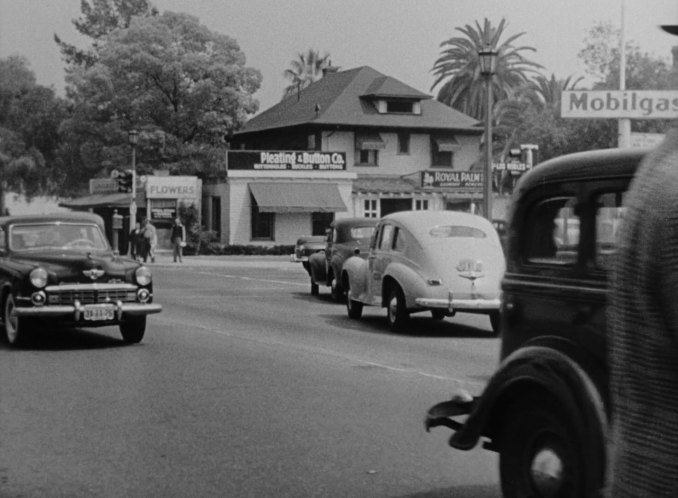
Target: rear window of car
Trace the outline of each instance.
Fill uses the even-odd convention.
[[[435,238],[453,238],[457,237],[462,238],[486,238],[487,234],[483,230],[473,227],[458,225],[447,225],[445,226],[436,226],[430,229],[429,234]]]
[[[541,264],[564,265],[574,265],[577,259],[580,234],[580,220],[574,211],[575,197],[559,197],[542,201],[532,209],[526,224],[527,228],[523,242],[525,254],[529,262]]]

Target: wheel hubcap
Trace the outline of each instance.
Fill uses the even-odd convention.
[[[395,298],[394,296],[389,302],[388,311],[389,320],[394,323],[397,310],[397,305],[398,305],[396,296]]]
[[[564,465],[562,460],[558,453],[550,448],[541,448],[535,455],[531,467],[531,476],[535,487],[539,492],[540,496],[549,497],[556,497],[563,484]]]

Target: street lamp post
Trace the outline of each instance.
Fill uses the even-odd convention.
[[[138,131],[133,129],[128,132],[128,137],[132,150],[131,162],[132,170],[132,197],[129,210],[130,212],[130,227],[134,226],[136,222],[137,205],[136,204],[136,157],[136,146],[138,142]]]
[[[498,54],[491,46],[487,45],[478,52],[479,60],[480,72],[486,81],[485,132],[485,167],[483,189],[483,213],[486,218],[491,220],[492,216],[492,87],[491,89],[492,78],[496,71],[497,58]]]

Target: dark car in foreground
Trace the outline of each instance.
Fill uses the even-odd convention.
[[[484,448],[498,452],[501,486],[505,497],[561,497],[574,498],[596,496],[604,481],[606,454],[605,438],[609,421],[606,345],[606,284],[624,211],[623,203],[630,181],[647,150],[610,149],[572,154],[553,159],[539,165],[521,179],[513,195],[507,252],[507,268],[502,283],[502,343],[500,364],[479,397],[458,390],[451,399],[431,407],[426,415],[426,429],[443,425],[454,431],[448,443],[456,449],[471,450],[482,440]]]
[[[378,222],[377,218],[347,218],[336,220],[332,223],[328,232],[323,250],[312,254],[309,258],[309,272],[311,280],[311,295],[318,295],[320,285],[330,287],[332,297],[337,301],[342,300],[345,293],[340,281],[341,274],[344,262],[350,257],[355,256],[365,258],[374,229]]]
[[[36,327],[51,327],[57,324],[84,327],[118,325],[123,339],[126,343],[139,343],[145,334],[147,314],[160,313],[162,306],[153,302],[153,284],[150,270],[139,262],[119,256],[110,246],[105,236],[103,221],[99,216],[88,213],[61,213],[52,215],[0,217],[0,309],[7,341],[12,346],[21,344]]]

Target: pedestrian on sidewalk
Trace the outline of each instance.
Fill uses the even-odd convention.
[[[129,235],[130,256],[136,260],[140,259],[143,250],[141,246],[142,242],[142,233],[140,223],[136,222],[134,227],[131,231]]]
[[[150,256],[151,262],[155,262],[155,252],[157,244],[157,233],[155,227],[151,223],[148,218],[144,218],[142,225],[142,233],[143,245],[142,258],[145,263]]]
[[[186,244],[186,238],[185,227],[182,223],[180,218],[177,216],[171,229],[171,239],[173,246],[173,254],[174,262],[182,262],[182,256],[183,248]]]

